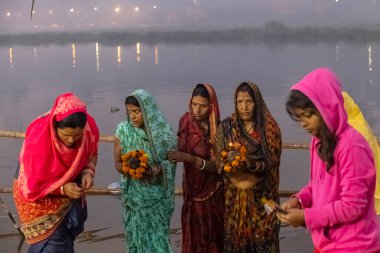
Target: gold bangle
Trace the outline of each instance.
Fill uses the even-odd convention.
[[[64,189],[64,185],[61,185],[60,188],[61,195],[65,196],[66,195]]]

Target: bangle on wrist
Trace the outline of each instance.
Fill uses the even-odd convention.
[[[61,195],[65,196],[66,195],[64,189],[64,185],[61,185],[60,187],[60,191]]]
[[[205,159],[202,159],[202,165],[199,169],[200,171],[204,169],[206,164],[206,163]]]
[[[92,174],[91,175],[93,178],[95,175],[94,171],[90,169],[86,168],[88,169],[84,169],[81,174],[82,176],[86,173]]]
[[[195,168],[200,169],[202,166],[202,159],[200,157],[196,156],[194,156],[195,158],[195,165],[194,163]]]
[[[90,171],[90,172],[94,177],[95,173],[95,169],[96,167],[94,163],[90,162],[88,162],[84,171]]]

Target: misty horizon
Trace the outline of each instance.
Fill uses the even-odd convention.
[[[358,26],[366,28],[380,24],[380,1],[374,0],[320,0],[316,1],[308,0],[238,0],[233,2],[226,0],[133,0],[128,2],[120,0],[84,0],[80,1],[70,0],[35,0],[34,13],[30,21],[30,13],[32,0],[1,0],[0,5],[0,34],[33,32],[68,31],[99,31],[114,30],[118,31],[127,29],[142,30],[206,30],[260,27],[272,21],[277,21],[288,27],[321,26]]]
[[[62,45],[74,43],[83,44],[96,42],[105,45],[130,45],[138,43],[142,43],[152,45],[163,43],[168,44],[242,44],[259,44],[261,43],[274,45],[278,44],[289,43],[314,44],[319,43],[337,43],[341,42],[354,43],[364,43],[380,41],[380,29],[367,29],[355,27],[315,27],[311,26],[299,27],[287,27],[282,22],[272,21],[260,27],[254,28],[242,28],[206,30],[133,30],[113,31],[109,30],[105,31],[87,31],[73,32],[61,31],[34,33],[6,34],[0,34],[0,46],[23,45],[49,45],[51,44]]]

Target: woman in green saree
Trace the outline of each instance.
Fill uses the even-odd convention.
[[[169,225],[174,208],[175,174],[176,164],[169,162],[166,158],[167,151],[176,149],[176,136],[173,130],[157,106],[152,96],[146,90],[137,90],[127,97],[125,103],[128,118],[117,126],[115,137],[114,148],[115,168],[122,174],[121,179],[123,218],[126,240],[126,248],[128,253],[168,253],[172,252],[169,239],[170,234]]]

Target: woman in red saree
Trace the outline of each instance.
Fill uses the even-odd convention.
[[[195,87],[190,100],[189,111],[182,116],[179,123],[178,140],[179,144],[178,151],[174,151],[168,152],[168,159],[173,162],[184,162],[183,189],[184,202],[182,209],[182,214],[181,218],[183,239],[182,253],[218,253],[223,251],[223,230],[224,208],[224,198],[222,177],[217,171],[215,164],[211,159],[213,155],[213,148],[212,141],[215,136],[220,117],[218,102],[214,88],[208,84],[199,84]]]
[[[73,242],[78,234],[83,231],[83,225],[87,215],[87,210],[83,191],[92,187],[97,157],[99,131],[93,118],[87,113],[85,103],[71,93],[67,93],[58,96],[52,109],[47,113],[35,119],[27,128],[24,142],[19,157],[19,165],[13,186],[13,195],[20,219],[23,232],[27,242],[30,246],[28,253],[74,253]]]

